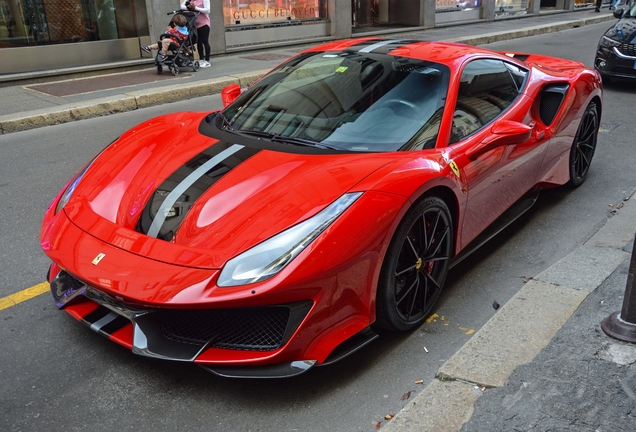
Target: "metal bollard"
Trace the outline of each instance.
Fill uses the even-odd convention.
[[[634,286],[636,269],[636,254],[633,252],[636,247],[632,247],[632,252],[626,287],[623,303],[621,311],[614,312],[601,323],[601,328],[606,334],[614,338],[622,341],[636,343],[636,287]]]

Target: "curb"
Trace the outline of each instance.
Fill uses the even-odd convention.
[[[617,19],[610,15],[604,15],[597,17],[563,21],[550,24],[534,26],[518,30],[496,32],[477,36],[470,36],[455,38],[448,41],[463,43],[471,45],[480,45],[526,37],[561,31]]]
[[[154,89],[142,90],[127,92],[120,96],[111,96],[78,103],[71,103],[43,109],[0,116],[0,134],[6,134],[90,118],[120,113],[196,97],[206,96],[219,93],[222,88],[230,84],[236,83],[243,87],[249,86],[270,69],[256,71],[199,81],[187,87],[172,85]],[[471,36],[449,39],[448,41],[474,45],[479,45],[565,30],[615,19],[611,14],[596,17],[565,21],[550,24],[535,26],[520,30],[495,32],[477,36]]]
[[[243,87],[249,86],[269,70],[256,71],[198,81],[186,87],[182,85],[174,85],[164,86],[159,89],[152,89],[131,91],[119,96],[112,96],[31,111],[0,116],[0,134],[6,134],[90,118],[115,114],[187,99],[219,93],[223,87],[235,83]]]
[[[386,432],[418,431],[423,432],[433,431],[458,432],[472,416],[475,401],[488,389],[505,385],[517,366],[531,362],[549,342],[591,292],[603,283],[631,254],[623,249],[634,237],[636,230],[632,223],[636,217],[636,193],[631,199],[627,198],[616,214],[610,217],[602,228],[582,245],[532,279],[507,302],[476,334],[440,368],[434,380],[381,429]]]

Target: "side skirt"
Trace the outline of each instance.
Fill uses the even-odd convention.
[[[452,268],[491,239],[516,220],[534,205],[539,195],[540,189],[532,189],[514,204],[490,225],[477,237],[458,254],[451,262],[449,268]]]

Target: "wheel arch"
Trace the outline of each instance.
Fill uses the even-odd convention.
[[[589,106],[589,103],[595,103],[597,107],[598,111],[599,123],[600,123],[602,116],[602,103],[601,98],[597,95],[595,95],[590,101],[588,104]]]
[[[453,256],[455,255],[457,247],[457,241],[459,233],[459,201],[457,196],[453,190],[449,187],[444,185],[438,185],[426,190],[416,199],[409,208],[415,205],[421,200],[431,196],[437,197],[444,201],[449,209],[452,218],[454,235],[453,248]]]
[[[446,206],[451,220],[453,237],[449,245],[450,249],[448,256],[450,256],[449,261],[454,256],[457,248],[457,234],[459,223],[459,213],[460,203],[452,188],[446,185],[437,185],[425,189],[417,197],[413,197],[407,201],[402,210],[399,217],[395,218],[394,228],[387,237],[387,241],[378,270],[378,277],[373,288],[370,315],[372,326],[373,328],[392,331],[387,326],[387,322],[391,322],[390,315],[377,309],[383,301],[379,298],[380,288],[383,278],[381,275],[383,269],[389,256],[390,246],[398,232],[399,228],[408,217],[412,217],[412,210],[423,204],[423,201],[433,198],[443,202]],[[448,269],[444,270],[444,280],[447,273]],[[443,278],[441,283],[443,287]],[[386,299],[384,303],[386,306]]]

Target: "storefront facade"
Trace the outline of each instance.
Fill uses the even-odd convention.
[[[551,0],[210,0],[211,12],[210,44],[213,54],[239,52],[257,47],[276,46],[297,42],[315,42],[352,37],[363,31],[402,29],[411,27],[422,28],[479,20],[490,20],[518,14],[537,14],[543,3]],[[137,61],[150,56],[140,51],[139,45],[149,43],[164,31],[169,19],[166,13],[179,8],[180,0],[0,0],[0,75],[85,67],[116,62]],[[554,0],[557,8],[571,10],[584,4],[581,0]]]
[[[139,38],[149,34],[146,0],[0,0],[0,74],[6,74],[84,66],[88,64],[106,63],[126,59],[139,58]]]

